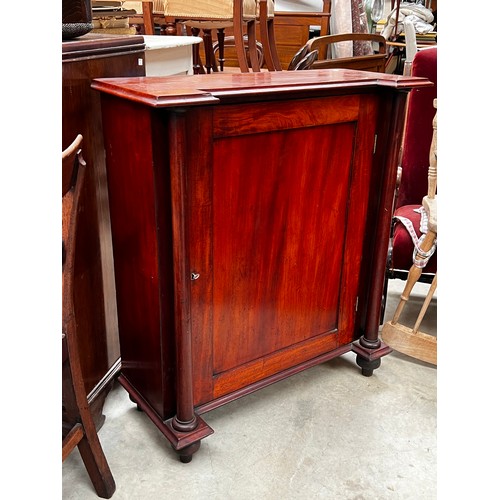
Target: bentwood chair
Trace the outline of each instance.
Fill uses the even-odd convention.
[[[116,489],[115,482],[100,443],[94,421],[89,406],[80,362],[73,294],[75,250],[75,243],[79,205],[85,171],[85,163],[81,157],[80,148],[82,136],[78,135],[74,142],[62,153],[62,310],[62,404],[63,415],[62,436],[62,461],[64,462],[76,445],[98,496],[104,498],[111,498]]]
[[[195,35],[203,32],[204,47],[206,59],[206,72],[219,71],[220,67],[216,64],[212,37],[212,31],[217,30],[219,60],[223,66],[225,29],[232,28],[234,35],[234,44],[241,72],[260,71],[259,51],[257,45],[257,20],[260,26],[260,35],[266,65],[269,70],[277,70],[281,69],[275,46],[274,29],[274,0],[154,0],[151,11],[152,24],[162,10],[166,28],[161,32],[167,35],[178,35],[183,34],[183,29]],[[194,55],[195,72],[204,71],[201,66],[197,69],[199,62],[199,48],[196,44],[193,48]],[[248,65],[247,52],[250,63]]]
[[[345,34],[328,35],[316,37],[309,40],[297,53],[291,61],[288,70],[297,70],[299,65],[304,69],[313,69],[336,68],[351,69],[384,73],[387,60],[386,45],[386,39],[380,35],[361,33],[343,33]],[[359,42],[368,42],[377,46],[377,50],[370,54],[357,56],[337,58],[328,54],[327,48],[346,41]],[[304,67],[306,60],[310,60],[308,66]],[[317,52],[317,57],[310,57],[315,52]]]

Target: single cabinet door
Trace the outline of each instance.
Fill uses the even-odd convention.
[[[375,136],[376,98],[369,95],[352,95],[301,100],[218,106],[210,110],[188,112],[187,126],[194,143],[188,148],[186,166],[187,206],[186,231],[189,270],[192,276],[190,294],[190,325],[193,342],[194,400],[197,406],[239,390],[351,342],[353,337]]]

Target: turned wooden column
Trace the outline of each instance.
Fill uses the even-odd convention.
[[[363,334],[353,346],[353,351],[357,353],[356,363],[361,367],[363,376],[371,376],[374,370],[380,366],[382,357],[393,350],[382,342],[379,337],[381,306],[380,300],[384,292],[384,281],[388,249],[388,245],[382,245],[378,243],[389,241],[392,219],[385,215],[392,213],[395,191],[394,187],[397,174],[398,159],[404,130],[403,126],[406,107],[407,91],[402,91],[394,94],[385,110],[387,121],[385,127],[381,128],[377,142],[387,143],[388,147],[382,151],[373,152],[382,156],[381,161],[384,167],[380,188],[380,209],[373,241],[375,246],[373,260],[378,263],[373,268],[367,306],[366,322]]]

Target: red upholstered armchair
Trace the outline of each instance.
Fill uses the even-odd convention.
[[[414,242],[408,230],[399,217],[409,220],[415,231],[417,237],[421,237],[420,224],[421,214],[415,211],[422,206],[422,199],[427,193],[429,161],[429,153],[433,132],[433,121],[436,111],[433,105],[433,101],[437,96],[437,46],[416,52],[411,69],[412,75],[426,77],[434,83],[433,87],[412,90],[408,99],[407,114],[402,149],[400,179],[398,191],[395,201],[395,208],[385,285],[384,304],[389,279],[406,279],[413,262]],[[427,263],[419,280],[430,284],[437,269],[437,251]],[[384,316],[382,311],[382,322]]]

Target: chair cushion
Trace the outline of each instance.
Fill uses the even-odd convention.
[[[184,8],[184,1],[174,2],[166,0],[153,0],[153,14],[172,15],[165,12],[173,12],[173,8],[178,9],[181,4]],[[258,16],[260,11],[259,0],[244,0],[244,17],[251,17]],[[138,15],[143,15],[142,5],[142,1],[134,0],[125,0],[122,5],[123,8],[129,10],[135,10]],[[274,17],[274,0],[267,0],[267,13],[268,17]],[[232,1],[225,3],[230,4],[230,8],[227,10],[232,20]],[[197,2],[195,9],[203,9],[203,6],[199,6],[205,2]],[[176,17],[186,18],[185,12],[180,16],[174,16]],[[213,5],[213,2],[206,2]],[[256,7],[252,6],[256,3]],[[186,10],[185,8],[180,10]],[[217,18],[221,18],[218,15]]]
[[[229,20],[233,19],[233,0],[164,0],[164,15],[170,17],[174,17],[178,19],[188,19],[207,20],[214,19]],[[255,0],[243,0],[243,18],[255,18],[256,14],[256,4]]]
[[[408,231],[401,221],[398,220],[395,224],[393,236],[392,261],[392,268],[398,270],[409,270],[413,263],[413,257],[414,243]],[[401,207],[396,210],[394,215],[405,217],[411,221],[418,237],[422,235],[420,228],[420,214],[414,211],[422,205],[408,205]],[[423,270],[424,273],[436,273],[437,267],[437,249]]]

